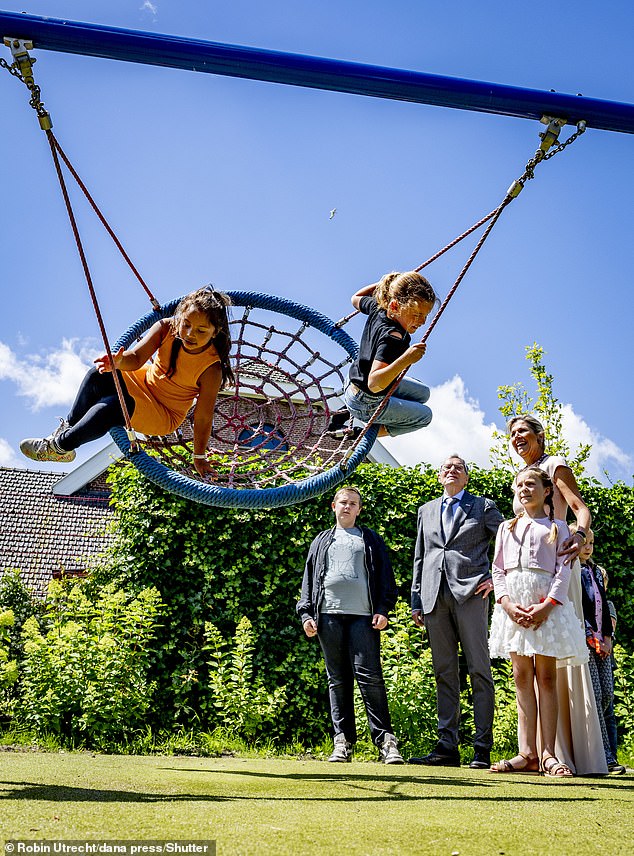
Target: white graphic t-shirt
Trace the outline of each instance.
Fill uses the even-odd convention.
[[[334,539],[327,552],[326,571],[324,578],[324,594],[319,612],[361,615],[368,615],[372,614],[368,585],[368,579],[365,564],[365,549],[361,531],[358,527],[347,529],[336,527],[334,535]]]

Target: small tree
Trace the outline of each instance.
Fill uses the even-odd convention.
[[[537,388],[537,395],[534,399],[526,390],[522,382],[498,387],[498,397],[501,402],[499,409],[506,422],[513,416],[531,412],[537,416],[544,426],[546,450],[551,454],[565,457],[576,476],[581,477],[591,449],[590,444],[580,444],[573,457],[568,443],[563,434],[562,419],[562,405],[553,393],[553,375],[548,372],[544,364],[544,349],[536,343],[526,347],[526,357],[530,366],[530,373],[534,380]],[[493,433],[494,442],[490,450],[490,460],[494,467],[508,469],[514,471],[519,468],[509,452],[507,433],[496,429]]]

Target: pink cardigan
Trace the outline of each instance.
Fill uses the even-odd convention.
[[[521,545],[525,535],[529,540],[529,567],[538,568],[552,575],[552,581],[548,595],[560,603],[566,602],[571,572],[570,563],[564,564],[562,558],[557,556],[562,543],[571,536],[567,525],[563,520],[556,520],[558,531],[557,539],[551,543],[547,543],[551,528],[551,522],[546,518],[533,519],[524,515],[517,522],[512,532],[508,530],[509,520],[502,522],[496,535],[495,552],[492,570],[495,600],[499,602],[502,597],[508,594],[506,582],[506,572],[519,567]]]

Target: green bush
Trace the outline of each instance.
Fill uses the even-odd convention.
[[[205,648],[208,654],[209,676],[208,680],[209,698],[202,711],[210,713],[209,719],[218,723],[226,733],[231,733],[238,737],[253,738],[261,735],[264,726],[275,721],[286,701],[286,687],[277,687],[270,693],[260,678],[254,676],[253,659],[255,644],[251,622],[244,616],[238,623],[233,644],[229,644],[211,622],[207,622],[205,632],[206,641]]]
[[[211,719],[208,698],[210,667],[205,649],[205,627],[209,621],[225,639],[233,636],[243,615],[250,618],[255,645],[252,664],[254,678],[269,688],[285,686],[288,700],[284,717],[278,717],[266,727],[267,737],[283,742],[297,740],[314,746],[330,734],[326,684],[319,646],[305,638],[295,614],[307,547],[318,532],[334,524],[328,495],[296,506],[271,510],[240,510],[209,508],[166,493],[144,480],[131,466],[114,469],[111,481],[116,512],[116,542],[111,557],[94,578],[99,585],[107,581],[132,592],[155,585],[165,605],[165,619],[151,651],[151,676],[158,684],[150,724],[155,729],[206,727]],[[436,471],[429,467],[397,468],[363,464],[351,479],[365,497],[361,521],[381,534],[390,549],[401,596],[408,603],[418,506],[441,493]],[[634,621],[626,621],[631,607],[627,594],[634,569],[631,545],[633,536],[633,490],[621,484],[605,489],[592,482],[581,485],[594,515],[597,532],[597,559],[611,574],[610,593],[623,617],[621,641],[630,647]],[[436,718],[406,712],[414,705],[432,708],[433,679],[419,673],[425,667],[425,647],[412,665],[406,665],[401,648],[391,653],[391,630],[385,638],[386,670],[399,689],[392,693],[395,712],[413,746],[425,746]],[[470,490],[494,499],[504,516],[511,516],[511,474],[505,471],[472,469]],[[397,614],[393,636],[402,635],[402,644],[419,652],[419,634],[404,615]],[[514,702],[504,705],[500,738],[513,732]],[[463,729],[466,738],[472,728],[468,683],[464,693]],[[508,675],[501,666],[499,678],[506,687]],[[401,690],[410,701],[399,702]],[[420,730],[414,739],[415,723]]]
[[[8,632],[8,643],[10,657],[19,660],[22,655],[23,647],[21,635],[23,625],[27,618],[37,613],[41,608],[41,604],[34,597],[32,593],[22,580],[19,569],[9,569],[0,574],[0,609],[10,609],[14,617],[14,621]]]
[[[148,678],[148,653],[160,612],[161,602],[157,589],[146,589],[133,596],[109,586],[104,587],[93,601],[87,597],[82,583],[52,581],[41,619],[32,616],[25,621],[22,632],[24,653],[20,666],[20,702],[16,715],[18,724],[29,729],[37,736],[53,733],[74,744],[107,748],[113,740],[129,734],[143,725],[151,702],[155,683]]]
[[[17,680],[18,675],[17,664],[16,660],[10,658],[9,642],[9,630],[14,624],[15,620],[14,615],[12,610],[0,610],[0,715],[10,715],[13,709],[12,698],[7,691]]]
[[[634,654],[626,652],[622,646],[616,645],[614,651],[616,666],[614,673],[614,704],[619,734],[619,741],[624,751],[630,754],[634,753]]]

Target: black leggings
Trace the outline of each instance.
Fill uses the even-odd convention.
[[[109,372],[102,374],[92,367],[83,380],[68,416],[69,427],[58,436],[57,442],[62,450],[71,451],[88,442],[103,436],[114,426],[123,426],[125,421],[117,393],[113,375]],[[130,417],[134,413],[135,404],[126,387],[121,372],[118,373]]]

